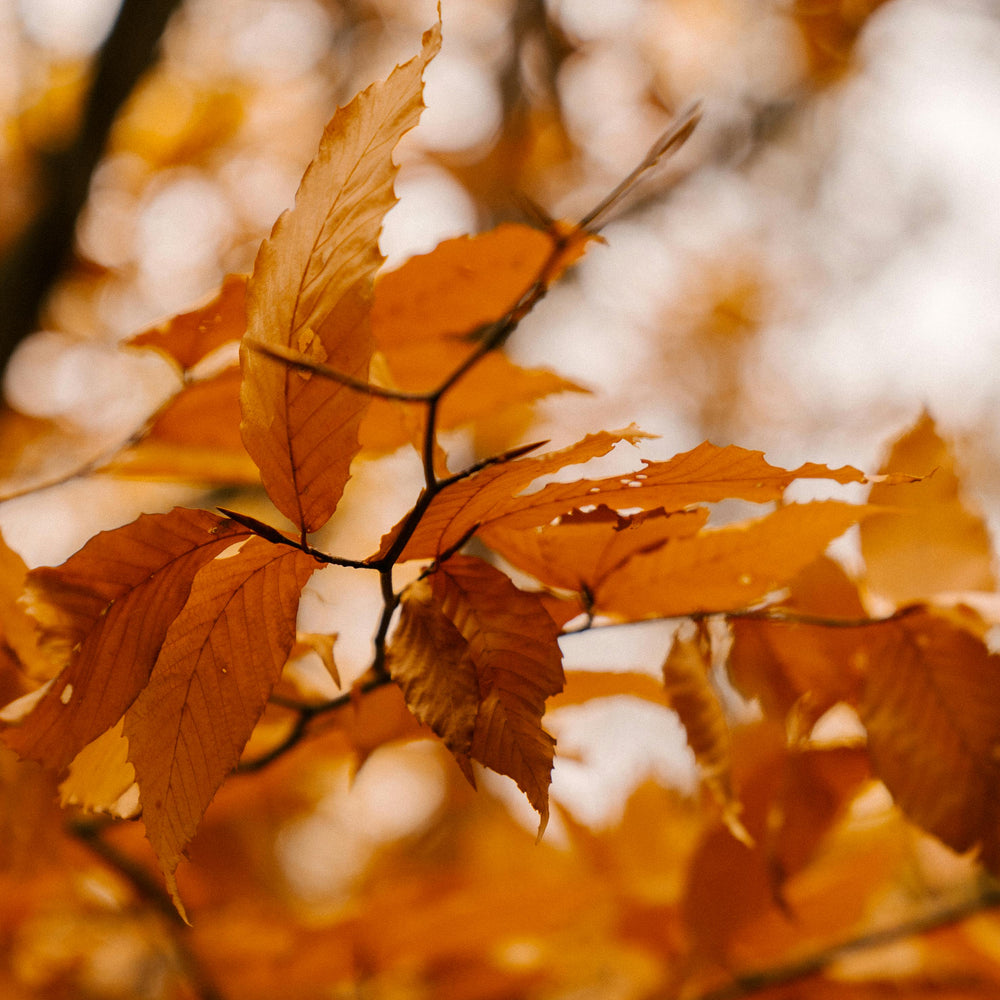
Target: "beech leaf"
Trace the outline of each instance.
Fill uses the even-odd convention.
[[[789,504],[762,518],[726,527],[706,530],[691,538],[681,538],[648,552],[641,552],[626,560],[605,578],[593,596],[594,608],[600,612],[628,619],[681,616],[704,611],[734,610],[748,607],[789,582],[807,564],[822,554],[831,541],[871,512],[872,508],[833,501],[822,501],[805,504]]]
[[[234,552],[224,552],[198,570],[183,608],[169,626],[148,682],[124,716],[124,732],[140,792],[147,835],[163,868],[172,895],[177,899],[173,876],[182,852],[220,784],[236,765],[297,638],[295,624],[301,590],[318,565],[312,556],[296,549],[251,536]]]
[[[62,771],[81,749],[118,721],[146,684],[168,629],[184,605],[196,572],[239,538],[250,534],[246,528],[206,511],[177,508],[166,514],[145,515],[120,528],[99,533],[60,567],[33,569],[27,580],[28,607],[40,623],[43,643],[65,667],[21,727],[4,732],[4,741],[23,756],[35,759],[56,771]]]
[[[356,379],[367,380],[373,348],[370,321],[375,273],[383,262],[377,243],[384,215],[395,202],[393,152],[400,137],[417,123],[422,107],[422,72],[441,46],[439,24],[424,34],[421,54],[395,70],[385,82],[373,84],[338,111],[325,130],[317,154],[303,177],[294,208],[284,213],[261,246],[247,290],[247,335],[250,340],[301,352]],[[295,370],[249,348],[245,340],[241,352],[243,383],[241,394],[243,442],[260,469],[264,485],[276,507],[305,533],[319,529],[334,512],[348,479],[351,460],[359,449],[358,429],[370,397],[336,382]]]
[[[858,711],[867,729],[874,774],[883,781],[906,816],[960,852],[979,846],[984,863],[995,873],[1000,873],[1000,762],[996,753],[1000,727],[1000,656],[990,652],[981,640],[927,609],[874,629],[867,650],[867,667]]]
[[[538,596],[518,590],[507,576],[480,559],[458,556],[447,561],[431,578],[432,594],[440,611],[463,637],[478,683],[478,707],[469,755],[490,769],[513,778],[540,816],[539,836],[544,830],[548,816],[548,796],[555,741],[541,726],[546,699],[561,691],[564,683],[557,629]],[[464,678],[457,683],[463,693],[468,682]]]

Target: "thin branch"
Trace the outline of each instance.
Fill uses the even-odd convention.
[[[700,995],[694,1000],[738,1000],[767,989],[788,984],[821,973],[839,960],[849,955],[899,942],[959,923],[983,911],[1000,907],[1000,887],[992,880],[971,897],[895,925],[870,931],[820,950],[814,954],[779,965],[741,973],[731,982]],[[647,1000],[667,1000],[666,996],[658,995]]]
[[[223,995],[213,983],[198,957],[188,944],[187,937],[188,929],[170,897],[158,881],[145,867],[103,838],[102,833],[112,821],[101,818],[80,817],[66,822],[67,831],[110,868],[130,884],[140,900],[159,914],[166,923],[180,971],[199,1000],[224,1000]]]
[[[245,337],[243,343],[251,350],[269,357],[297,370],[309,372],[338,383],[359,393],[373,397],[404,402],[427,404],[435,397],[435,392],[410,392],[383,387],[354,377],[314,360],[299,352],[278,344],[269,344]]]
[[[694,103],[683,109],[675,118],[669,129],[660,136],[637,167],[624,179],[596,206],[579,221],[579,228],[597,232],[602,224],[601,220],[615,204],[636,185],[643,175],[655,167],[667,154],[677,150],[687,141],[701,119],[701,103]]]

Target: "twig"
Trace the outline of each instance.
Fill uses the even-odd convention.
[[[1000,906],[1000,887],[992,880],[973,896],[896,925],[867,932],[820,950],[808,956],[775,966],[741,973],[731,982],[701,994],[693,1000],[736,1000],[773,987],[784,985],[821,973],[837,961],[849,955],[891,944],[959,923],[978,913]],[[666,995],[658,994],[646,1000],[667,1000]]]

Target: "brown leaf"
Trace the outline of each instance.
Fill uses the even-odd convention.
[[[502,518],[479,529],[478,537],[518,569],[531,575],[547,586],[592,594],[607,575],[636,553],[658,547],[668,541],[693,536],[703,527],[708,517],[707,508],[667,513],[661,509],[626,516],[602,505],[591,511],[574,511],[559,518],[555,524],[514,530]]]
[[[984,520],[963,501],[954,458],[950,446],[937,432],[933,419],[925,412],[915,426],[896,441],[881,471],[885,473],[906,473],[926,476],[921,481],[908,484],[876,483],[871,489],[868,502],[892,509],[866,520],[861,527],[861,546],[867,569],[866,581],[870,589],[899,605],[922,600],[938,593],[971,590],[993,590],[992,547]]]
[[[753,846],[753,839],[739,819],[741,807],[734,793],[731,778],[731,739],[729,726],[719,697],[709,678],[710,648],[706,637],[685,623],[678,631],[663,666],[663,679],[669,702],[685,728],[688,743],[702,772],[703,780],[718,802],[726,825],[735,838],[748,846]]]
[[[596,610],[628,619],[689,615],[698,612],[745,608],[764,598],[769,592],[786,585],[804,566],[822,554],[831,541],[871,512],[871,508],[831,501],[782,506],[764,518],[703,532],[693,537],[673,541],[651,552],[639,552],[608,575],[593,596]]]
[[[373,348],[370,323],[374,276],[382,261],[377,244],[383,216],[395,202],[393,151],[401,136],[416,124],[422,109],[422,72],[441,46],[439,25],[424,34],[422,53],[394,71],[386,82],[372,85],[334,116],[324,132],[319,151],[304,176],[293,209],[283,214],[260,249],[247,290],[248,339],[298,351],[353,377],[366,381]],[[241,349],[243,438],[274,504],[305,533],[319,529],[335,510],[349,475],[349,464],[359,448],[358,428],[370,397],[330,380],[294,370],[246,347]]]
[[[927,609],[874,629],[867,651],[868,663],[858,710],[868,731],[874,774],[883,781],[906,815],[960,853],[978,846],[986,865],[995,873],[1000,871],[1000,760],[997,753],[1000,728],[1000,656],[989,652],[983,641]]]
[[[124,716],[124,730],[143,805],[143,822],[176,901],[173,875],[183,849],[220,784],[237,763],[295,642],[295,624],[301,590],[318,565],[307,553],[251,536],[234,552],[223,552],[197,571],[184,607],[169,626],[148,682]]]
[[[214,350],[226,343],[240,341],[246,329],[246,275],[226,275],[218,293],[205,305],[197,309],[177,316],[159,326],[132,337],[125,343],[129,346],[154,348],[174,360],[183,371],[188,371]]]
[[[458,556],[449,560],[431,578],[432,594],[441,612],[465,639],[478,682],[478,708],[469,756],[491,769],[514,779],[540,816],[539,836],[544,829],[548,818],[548,796],[555,741],[540,726],[547,698],[560,692],[564,684],[557,628],[537,596],[518,590],[504,574],[479,559]]]
[[[64,769],[80,750],[116,722],[145,686],[169,626],[185,604],[195,572],[239,538],[249,535],[249,530],[209,512],[177,508],[167,514],[143,515],[127,526],[98,534],[60,567],[34,569],[28,576],[27,589],[31,611],[41,625],[43,642],[57,660],[67,665],[20,728],[5,731],[4,740],[22,756],[38,760],[58,772]]]
[[[408,706],[418,720],[431,728],[452,752],[466,776],[471,780],[472,775],[469,759],[480,698],[480,687],[475,664],[470,654],[469,643],[434,600],[430,585],[425,581],[418,581],[404,592],[399,624],[387,653],[387,665],[392,678],[402,689]]]
[[[516,502],[514,498],[539,477],[553,473],[566,466],[583,462],[607,454],[618,442],[627,441],[633,445],[645,435],[634,426],[620,431],[595,433],[567,448],[547,454],[494,464],[445,488],[434,498],[416,530],[403,550],[401,560],[433,557],[457,542],[473,527],[499,518]],[[398,536],[402,521],[384,536],[376,558],[386,554]]]
[[[728,662],[729,675],[737,689],[748,698],[758,698],[766,715],[789,725],[794,736],[806,736],[819,717],[840,700],[856,705],[860,676],[857,665],[867,642],[865,629],[831,627],[827,625],[734,619],[731,624],[733,640]],[[807,565],[790,583],[790,596],[774,610],[798,614],[811,614],[841,620],[862,620],[867,616],[856,589],[839,565],[824,557]]]

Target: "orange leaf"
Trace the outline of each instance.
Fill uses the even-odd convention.
[[[645,435],[633,427],[621,431],[596,433],[565,449],[535,457],[523,458],[491,465],[444,488],[434,497],[418,527],[404,549],[401,558],[410,559],[433,557],[457,542],[473,527],[497,519],[506,511],[520,492],[541,476],[553,473],[568,465],[581,463],[606,454],[619,442],[624,441],[634,444]],[[377,557],[386,554],[398,535],[402,520],[383,539]]]
[[[387,665],[392,678],[402,689],[408,706],[418,720],[427,725],[439,736],[455,757],[466,776],[473,780],[469,759],[480,696],[476,666],[471,658],[468,641],[434,601],[430,585],[425,581],[418,581],[404,592],[399,624],[387,653]]]
[[[608,574],[638,552],[657,547],[668,541],[695,535],[704,525],[709,515],[706,508],[668,513],[660,509],[626,517],[602,505],[591,511],[575,511],[561,517],[555,524],[526,529],[513,529],[502,519],[487,525],[478,532],[478,537],[516,567],[548,586],[592,594]]]
[[[667,511],[677,511],[696,503],[707,503],[736,498],[761,503],[780,499],[786,487],[796,479],[829,479],[843,484],[868,481],[860,471],[847,466],[834,470],[815,463],[807,463],[791,471],[769,465],[760,451],[752,451],[732,445],[722,448],[706,442],[665,462],[643,461],[643,468],[629,474],[602,479],[550,484],[538,492],[509,503],[504,511],[505,524],[515,529],[543,524],[573,508],[599,503],[616,510],[663,508]]]
[[[247,290],[248,339],[301,352],[354,378],[367,380],[373,348],[370,323],[374,276],[382,261],[377,244],[383,216],[396,201],[392,186],[397,170],[391,156],[399,138],[416,124],[422,109],[422,72],[441,44],[439,25],[424,34],[422,53],[394,71],[386,82],[372,85],[334,116],[325,131],[318,152],[304,176],[293,209],[283,214],[260,249]],[[248,348],[245,341],[241,351],[243,438],[274,504],[305,533],[319,529],[335,510],[349,476],[349,464],[359,448],[358,428],[370,397],[330,380],[294,370]]]
[[[246,275],[226,275],[218,293],[205,305],[195,310],[177,316],[157,327],[132,337],[125,343],[129,346],[153,348],[173,359],[183,371],[189,370],[214,350],[226,343],[240,341],[246,329]]]
[[[172,895],[177,899],[173,875],[182,851],[223,779],[236,765],[296,640],[295,624],[301,590],[318,565],[311,555],[252,536],[234,552],[223,552],[196,573],[185,605],[169,626],[148,683],[124,715],[124,731],[139,787],[147,834],[167,878]]]
[[[921,481],[903,485],[878,483],[872,487],[868,502],[894,509],[867,519],[861,528],[861,546],[867,569],[866,582],[871,589],[899,605],[921,600],[937,593],[970,590],[993,590],[992,549],[985,522],[963,502],[953,454],[936,430],[933,419],[925,412],[915,426],[896,441],[881,472],[926,475]]]
[[[866,726],[875,775],[883,781],[900,807],[912,820],[961,853],[979,845],[985,864],[995,873],[1000,871],[1000,763],[997,756],[997,741],[1000,730],[1000,656],[990,652],[981,640],[926,609],[880,627],[873,633],[868,649],[869,666],[864,681],[859,711]]]
[[[40,622],[43,642],[56,658],[67,665],[20,728],[5,732],[4,740],[19,753],[61,772],[84,746],[115,724],[145,686],[169,627],[184,605],[195,573],[235,540],[250,534],[246,528],[208,512],[178,508],[166,514],[144,515],[128,525],[98,534],[60,567],[36,569],[29,574],[27,588],[31,611]]]
[[[753,840],[739,818],[740,806],[733,792],[731,776],[731,744],[730,729],[717,693],[709,680],[710,650],[706,637],[686,623],[678,630],[663,666],[663,678],[670,704],[684,726],[689,744],[701,769],[703,779],[721,807],[723,820],[735,838],[748,846],[753,846]]]
[[[26,611],[19,599],[24,589],[28,573],[27,567],[20,555],[10,548],[0,533],[0,641],[13,652],[20,667],[29,675],[42,680],[49,679],[57,668],[39,646],[38,624]]]
[[[117,456],[104,470],[120,476],[134,476],[151,479],[179,480],[204,484],[256,484],[259,480],[258,470],[244,448],[240,433],[239,395],[241,374],[235,365],[210,377],[189,383],[160,411],[143,439]]]
[[[564,681],[557,629],[538,596],[518,590],[508,577],[480,559],[457,556],[445,563],[431,578],[432,594],[442,614],[449,619],[464,639],[478,680],[478,708],[469,756],[493,770],[513,778],[540,815],[540,836],[548,819],[548,796],[555,741],[540,726],[546,699],[562,690]]]
[[[679,616],[702,612],[744,608],[763,599],[769,592],[786,585],[803,567],[823,553],[830,542],[870,512],[870,508],[833,501],[783,506],[765,517],[670,542],[654,551],[636,554],[608,575],[594,594],[594,607],[601,612],[629,619]]]

